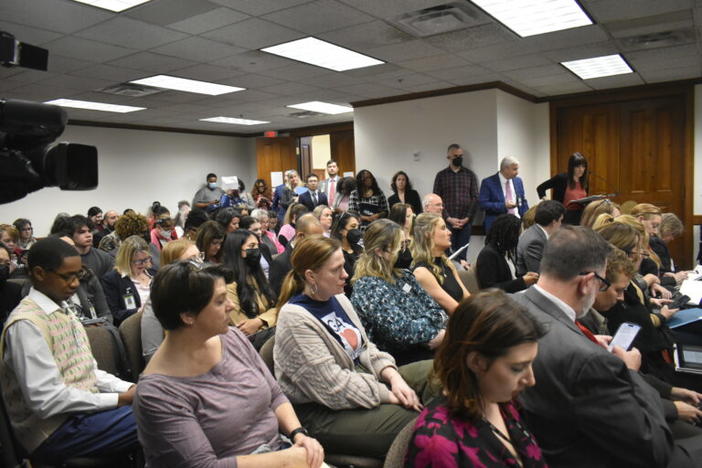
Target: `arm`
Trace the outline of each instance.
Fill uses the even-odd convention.
[[[359,215],[360,211],[359,202],[358,192],[359,191],[356,190],[352,191],[349,198],[348,211],[353,214],[358,215]]]
[[[474,217],[478,207],[478,196],[479,198],[478,189],[479,187],[477,178],[474,172],[469,170],[470,183],[469,185],[470,199],[469,206],[467,214],[468,222],[469,224]]]
[[[380,190],[379,197],[380,201],[379,202],[380,208],[380,212],[376,214],[376,219],[383,218],[387,217],[389,213],[389,209],[388,202],[383,192],[381,191]]]
[[[103,291],[104,291],[107,302],[114,318],[121,322],[140,307],[140,298],[136,288],[132,284],[131,292],[137,307],[136,309],[127,309],[122,296],[123,292],[120,287],[120,277],[116,274],[109,273],[102,278]]]
[[[540,200],[546,197],[546,190],[553,189],[558,177],[558,174],[540,184],[537,188],[537,193]]]
[[[425,267],[419,267],[414,270],[413,274],[422,288],[449,314],[453,313],[458,305],[458,302],[453,299],[441,286],[434,275]],[[459,284],[464,288],[464,297],[466,296],[465,289],[459,279]]]
[[[492,194],[489,185],[488,179],[484,179],[480,186],[480,190],[478,200],[480,206],[486,213],[493,214],[502,214],[508,212],[504,202],[494,201],[491,196]]]
[[[512,278],[507,279],[499,275],[499,271],[506,265],[500,265],[500,259],[494,252],[482,250],[476,261],[475,271],[480,289],[493,288],[498,288],[510,293],[519,291],[526,289],[526,285],[522,277],[514,279]]]
[[[543,250],[545,246],[545,242],[539,241],[533,241],[527,245],[526,250],[524,257],[524,261],[528,272],[533,272],[539,273],[540,269],[540,262],[543,255]]]
[[[93,275],[88,282],[88,289],[91,294],[96,314],[98,317],[106,319],[109,323],[113,323],[113,319],[111,311],[107,303],[106,297],[101,282],[97,276]]]

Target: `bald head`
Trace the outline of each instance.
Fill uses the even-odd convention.
[[[307,213],[298,218],[295,223],[296,231],[295,239],[298,242],[305,237],[315,235],[322,235],[324,231],[322,226],[317,218],[311,213]]]
[[[443,203],[441,197],[434,193],[430,193],[425,196],[423,202],[424,211],[427,213],[432,213],[436,214],[441,215],[443,211]]]

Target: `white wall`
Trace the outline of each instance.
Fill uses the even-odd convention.
[[[97,205],[105,211],[114,209],[121,213],[127,207],[144,213],[152,202],[158,200],[175,214],[178,200],[191,200],[195,192],[203,183],[207,172],[213,172],[222,175],[240,175],[249,189],[256,177],[255,139],[218,136],[89,127],[69,126],[59,140],[92,145],[98,147],[99,186],[96,190],[84,192],[61,191],[57,188],[46,188],[28,195],[22,199],[0,207],[0,222],[10,222],[19,217],[29,218],[33,223],[37,237],[47,235],[55,214],[62,212],[85,214],[90,206]]]

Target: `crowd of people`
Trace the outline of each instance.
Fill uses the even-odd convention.
[[[412,467],[515,466],[702,466],[702,378],[677,373],[672,358],[675,337],[665,323],[677,312],[669,302],[688,272],[678,270],[667,246],[683,229],[679,218],[645,202],[625,209],[607,199],[583,202],[588,193],[588,160],[578,152],[569,158],[568,171],[538,185],[539,199],[551,188],[553,196],[529,207],[516,158],[504,157],[497,173],[480,181],[464,164],[464,149],[453,143],[447,151],[448,166],[436,174],[432,192],[421,197],[404,171],[394,173],[388,198],[369,169],[341,178],[336,161],[326,163],[326,178],[286,170],[283,184],[272,188],[259,178],[248,193],[242,180],[222,187],[210,172],[191,202],[180,201],[175,216],[157,201],[144,213],[89,208],[85,215],[59,213],[45,237],[35,238],[29,218],[0,225],[0,318],[4,324],[0,342],[0,388],[15,435],[32,460],[40,463],[94,455],[127,456],[142,449],[148,466],[266,466],[319,467],[328,453],[384,458],[396,435],[408,424],[415,426],[404,463]],[[144,368],[137,382],[129,382],[98,369],[85,330],[92,326],[113,329],[131,318],[140,320]],[[479,208],[485,212],[485,244],[472,267],[466,249]],[[623,322],[641,326],[631,349],[607,346]],[[272,347],[272,370],[258,352]],[[465,280],[474,274],[479,288],[470,292]]]

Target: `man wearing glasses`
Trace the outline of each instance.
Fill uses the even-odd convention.
[[[32,287],[29,294],[9,316],[0,340],[0,384],[4,401],[16,436],[33,460],[55,464],[72,457],[115,455],[127,453],[138,447],[135,420],[130,406],[137,386],[97,369],[83,325],[71,311],[67,301],[77,291],[83,271],[79,254],[74,247],[54,236],[39,241],[30,249],[28,258]]]

